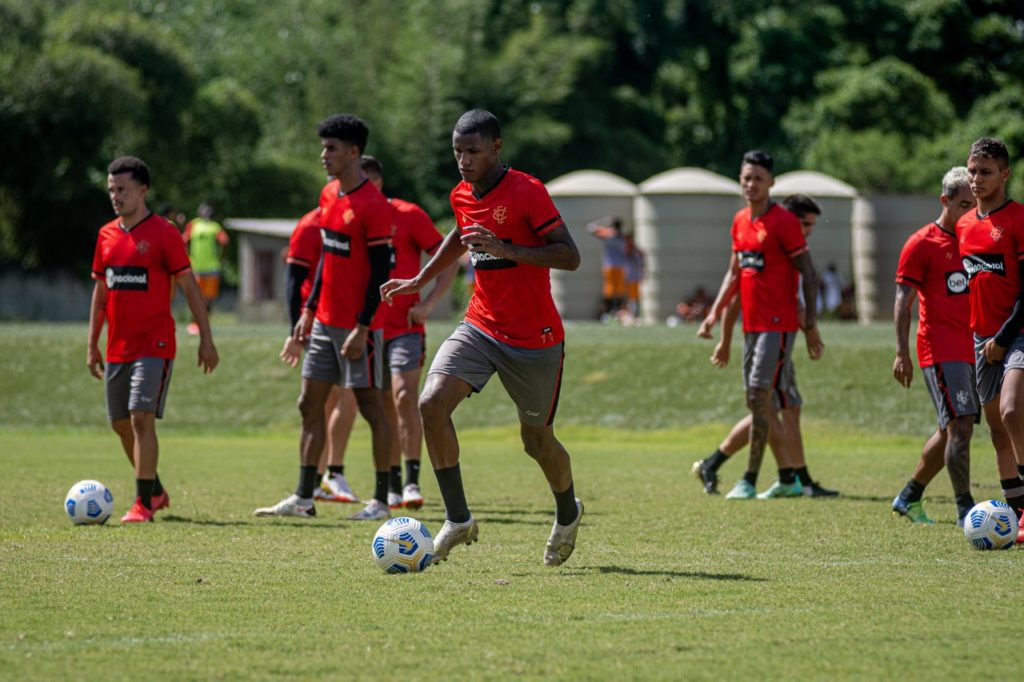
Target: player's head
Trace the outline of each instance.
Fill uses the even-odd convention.
[[[328,175],[337,177],[346,171],[357,167],[368,142],[369,130],[366,124],[359,117],[349,114],[336,114],[325,119],[318,125],[317,132],[322,144],[321,160]]]
[[[213,207],[209,204],[204,202],[199,205],[197,209],[197,213],[200,217],[209,220],[213,218],[214,212]]]
[[[619,218],[614,218],[612,222],[612,226],[617,235],[622,236],[624,231],[622,220]]]
[[[150,173],[146,164],[139,158],[132,156],[124,156],[116,159],[109,165],[107,183],[108,193],[114,212],[119,216],[132,216],[138,211],[145,208],[145,197],[150,184]]]
[[[995,197],[1001,193],[1005,192],[1005,185],[1009,177],[1009,155],[1005,144],[1000,140],[993,138],[980,138],[972,144],[968,155],[967,168],[972,190],[979,201]]]
[[[817,220],[822,212],[820,205],[811,197],[807,195],[799,193],[795,193],[786,197],[783,202],[783,205],[787,210],[796,215],[800,222],[805,239],[811,235],[816,225]]]
[[[774,183],[773,167],[774,163],[770,154],[761,150],[751,150],[743,154],[739,179],[744,198],[750,203],[756,203],[767,201],[771,187]]]
[[[942,191],[940,199],[948,218],[955,224],[963,214],[973,208],[976,204],[967,168],[963,166],[959,166],[949,169],[942,179]]]
[[[383,186],[383,170],[381,162],[373,156],[367,155],[362,155],[360,163],[363,171],[370,182],[374,184],[377,188],[382,190]]]
[[[460,173],[466,182],[474,183],[488,177],[499,163],[502,144],[500,125],[497,118],[488,111],[477,109],[465,112],[458,120],[453,131],[452,139],[453,149]]]

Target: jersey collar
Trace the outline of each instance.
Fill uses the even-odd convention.
[[[365,178],[362,182],[350,191],[345,193],[341,188],[340,181],[339,182],[338,197],[350,196],[355,193],[361,189],[369,182],[369,178]]]
[[[149,211],[144,218],[130,228],[125,228],[123,223],[123,219],[118,221],[118,226],[121,231],[127,234],[150,219],[154,215],[152,211]]]
[[[473,195],[477,200],[481,200],[488,194],[498,187],[511,169],[507,163],[503,167],[502,173],[494,184],[482,193],[478,194],[475,188],[471,190]]]

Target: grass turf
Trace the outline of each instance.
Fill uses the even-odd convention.
[[[0,326],[0,576],[0,670],[11,679],[161,675],[174,679],[300,677],[641,679],[963,677],[976,669],[981,642],[993,652],[1015,650],[1013,593],[1020,584],[1019,552],[976,553],[953,524],[955,510],[944,473],[931,486],[925,501],[938,526],[925,528],[888,516],[888,503],[906,480],[934,421],[920,377],[909,393],[892,381],[889,327],[825,327],[828,357],[816,366],[797,356],[806,409],[807,455],[815,476],[845,493],[840,499],[729,503],[702,495],[688,472],[690,462],[712,450],[742,408],[736,367],[719,373],[706,363],[711,348],[686,329],[626,329],[580,325],[570,328],[558,433],[573,455],[577,489],[587,506],[576,555],[562,569],[548,570],[539,562],[554,510],[539,470],[520,452],[513,410],[497,383],[458,411],[467,494],[481,525],[481,543],[455,549],[448,562],[415,576],[384,576],[370,559],[370,539],[377,525],[343,522],[352,505],[323,505],[314,521],[254,519],[251,509],[280,499],[295,485],[296,373],[274,364],[281,330],[232,324],[216,329],[224,365],[210,378],[191,367],[195,341],[182,338],[166,422],[161,424],[161,471],[174,505],[145,527],[72,527],[61,515],[62,496],[73,481],[94,476],[112,487],[119,517],[133,494],[131,474],[104,419],[101,386],[85,372],[82,325]],[[973,446],[977,500],[999,496],[987,433],[980,427]],[[349,451],[348,471],[358,493],[371,490],[367,429],[359,425]],[[415,515],[436,532],[444,518],[435,484],[425,470],[426,507]],[[984,661],[986,675],[1011,674],[1016,665],[1009,656]],[[730,462],[723,472],[729,485],[743,467]],[[432,347],[447,330],[430,327]],[[760,488],[772,478],[767,464]]]

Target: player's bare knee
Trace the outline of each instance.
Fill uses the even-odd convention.
[[[130,418],[131,429],[135,434],[148,432],[154,428],[155,424],[155,414],[150,412],[132,411]]]

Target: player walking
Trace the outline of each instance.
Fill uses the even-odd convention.
[[[420,401],[426,443],[446,510],[446,521],[435,540],[435,561],[445,560],[453,546],[476,542],[479,528],[468,507],[461,478],[459,444],[451,417],[457,406],[472,393],[481,391],[495,372],[517,407],[524,450],[539,463],[556,500],[557,516],[543,555],[544,564],[557,567],[572,555],[584,504],[575,497],[570,457],[553,432],[564,361],[564,330],[550,293],[550,268],[575,270],[581,261],[576,245],[541,182],[500,162],[502,140],[498,120],[489,112],[474,109],[460,116],[453,133],[453,149],[463,181],[450,193],[457,224],[436,253],[414,278],[389,280],[381,289],[386,302],[400,295],[416,293],[469,249],[476,271],[476,287],[463,322],[442,345],[432,363]]]

